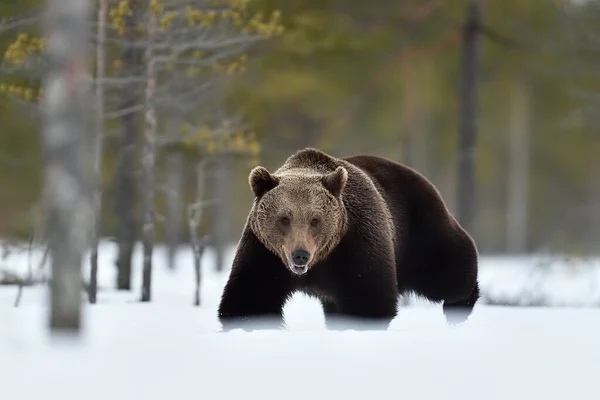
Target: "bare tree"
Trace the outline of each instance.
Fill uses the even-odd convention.
[[[154,229],[154,218],[155,176],[154,172],[155,166],[156,139],[157,121],[155,99],[156,84],[155,67],[154,43],[157,27],[156,18],[151,12],[148,19],[148,43],[145,56],[146,70],[145,114],[144,145],[142,159],[143,180],[142,191],[142,210],[143,214],[142,229],[143,255],[143,276],[141,302],[151,302],[152,255],[153,251]]]
[[[140,41],[139,46],[145,47],[147,64],[144,147],[142,164],[143,186],[142,195],[143,221],[142,237],[144,253],[142,301],[151,301],[152,242],[154,227],[154,201],[155,179],[153,171],[157,148],[174,143],[180,143],[190,138],[182,134],[179,126],[183,121],[200,120],[207,124],[214,123],[215,116],[222,113],[208,113],[208,103],[219,103],[218,92],[228,80],[228,75],[213,70],[215,64],[226,63],[239,55],[257,41],[263,39],[261,35],[241,32],[234,22],[225,18],[214,20],[217,14],[227,15],[227,5],[204,3],[202,13],[190,6],[191,2],[182,0],[161,4],[151,3],[146,13],[149,32],[145,40]],[[171,160],[173,169],[167,189],[173,213],[177,213],[178,195],[171,191],[179,185],[176,175],[177,158]],[[168,122],[169,131],[163,139],[157,136],[157,115],[162,115]],[[175,228],[170,232],[173,236],[177,227],[174,223]],[[157,14],[161,16],[159,27]]]
[[[132,259],[136,236],[137,221],[135,208],[137,199],[135,168],[137,149],[137,136],[136,115],[144,108],[139,104],[140,92],[139,87],[142,81],[133,78],[140,76],[143,64],[143,49],[133,45],[139,40],[140,33],[137,27],[143,16],[143,6],[140,0],[128,0],[128,8],[132,12],[126,14],[123,19],[122,41],[117,46],[123,49],[121,60],[122,65],[119,76],[113,82],[115,106],[110,107],[119,123],[117,165],[115,172],[115,201],[116,227],[116,238],[118,249],[118,253],[116,261],[117,275],[116,287],[120,290],[130,290],[132,275]]]
[[[97,182],[95,194],[94,237],[91,250],[90,261],[91,265],[89,291],[89,302],[95,305],[97,297],[98,252],[98,248],[101,229],[102,171],[102,162],[104,127],[104,89],[101,83],[104,77],[105,69],[105,63],[104,46],[106,30],[106,16],[108,8],[108,0],[100,0],[98,10],[98,40],[96,46],[96,82],[95,86],[96,100],[96,131],[95,154],[95,171]]]
[[[81,320],[81,266],[84,253],[90,244],[93,207],[93,161],[94,136],[84,116],[89,112],[89,101],[85,79],[87,61],[88,29],[88,18],[91,11],[90,3],[74,0],[47,0],[46,5],[46,15],[44,29],[47,39],[47,54],[49,66],[44,82],[45,96],[43,107],[43,121],[42,135],[45,160],[45,184],[47,224],[52,267],[50,328],[54,331],[79,332]]]
[[[474,219],[474,213],[476,205],[475,196],[476,189],[475,180],[475,164],[477,129],[477,88],[479,60],[479,44],[482,25],[482,0],[473,0],[468,5],[466,19],[463,29],[463,45],[461,67],[459,147],[457,217],[464,228],[472,234]]]
[[[211,163],[226,159],[231,162],[236,158],[243,158],[249,155],[255,155],[252,150],[248,150],[252,143],[252,137],[248,136],[245,143],[239,148],[232,146],[222,148],[217,152],[212,154],[208,154],[200,148],[199,155],[199,160],[196,166],[195,172],[196,176],[196,189],[194,202],[188,205],[188,223],[193,254],[196,283],[194,301],[195,306],[200,306],[201,264],[201,259],[204,252],[209,241],[213,243],[216,241],[208,235],[199,236],[198,231],[204,213],[204,209],[217,203],[221,203],[220,193],[213,193],[210,199],[205,198],[206,190],[206,172],[207,168]],[[237,124],[230,125],[225,123],[225,128],[220,132],[217,131],[216,136],[219,136],[221,140],[227,141],[231,128],[240,128]],[[215,235],[215,230],[212,230],[211,235]]]

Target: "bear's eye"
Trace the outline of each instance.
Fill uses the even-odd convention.
[[[315,218],[313,218],[310,223],[312,227],[314,227],[318,226],[320,222],[319,219]]]
[[[288,217],[283,217],[280,219],[280,223],[284,226],[288,226],[290,222]]]

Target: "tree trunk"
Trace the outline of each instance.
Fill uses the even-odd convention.
[[[175,257],[181,243],[184,223],[184,202],[183,198],[184,182],[184,161],[180,151],[176,151],[169,154],[166,161],[166,188],[167,192],[166,197],[166,233],[168,250],[167,251],[167,264],[170,269],[175,269]],[[172,123],[168,135],[179,135],[179,124]]]
[[[529,186],[528,174],[529,170],[530,97],[529,89],[526,82],[517,81],[512,89],[510,107],[509,147],[508,164],[508,191],[507,214],[507,253],[522,253],[526,251],[527,241]]]
[[[90,281],[88,294],[90,303],[95,305],[97,298],[98,249],[99,240],[101,233],[101,225],[102,167],[103,139],[104,130],[103,126],[104,106],[103,86],[102,81],[104,77],[105,62],[104,61],[104,49],[106,17],[108,6],[108,0],[100,0],[98,10],[98,42],[96,46],[96,118],[95,169],[96,181],[94,218],[93,239],[90,257]]]
[[[225,254],[231,217],[231,196],[229,192],[231,177],[231,160],[226,156],[216,158],[213,174],[213,197],[215,201],[215,211],[212,218],[212,232],[211,237],[216,259],[216,271],[220,272],[224,270]]]
[[[476,202],[476,170],[475,163],[477,127],[477,89],[479,58],[479,45],[482,14],[481,5],[478,1],[473,1],[468,5],[466,22],[463,28],[463,45],[461,67],[461,75],[459,129],[459,147],[458,184],[458,193],[457,215],[459,222],[468,232],[473,233]]]
[[[116,262],[117,270],[117,280],[116,285],[118,290],[131,290],[132,258],[136,236],[136,222],[135,209],[137,197],[136,186],[136,181],[134,173],[136,153],[136,117],[134,113],[126,113],[120,119],[120,130],[118,142],[118,151],[116,173],[116,238],[118,246],[118,254]],[[143,51],[126,43],[122,59],[123,73],[135,75],[139,72],[142,61]],[[139,0],[129,0],[129,9],[134,10],[133,15],[125,17],[125,25],[124,40],[132,42],[138,39],[136,10],[141,7]],[[125,87],[122,92],[122,102],[119,108],[125,110],[134,107],[138,101],[137,91],[131,87]]]
[[[156,115],[155,94],[156,84],[154,66],[153,41],[156,28],[156,17],[150,12],[148,24],[148,42],[145,55],[146,71],[145,112],[144,142],[142,160],[142,211],[143,215],[142,230],[143,254],[143,277],[141,299],[142,303],[151,301],[152,272],[152,257],[153,251],[154,229],[155,167],[155,157],[156,125],[157,127]]]
[[[48,51],[49,69],[44,81],[45,103],[43,109],[42,139],[45,158],[45,184],[47,228],[52,265],[52,273],[50,303],[50,327],[52,331],[79,333],[81,322],[81,267],[84,254],[90,244],[92,231],[94,178],[93,170],[94,140],[93,130],[89,128],[86,117],[91,109],[85,82],[87,73],[88,18],[91,11],[90,3],[73,0],[47,0],[46,5],[47,13],[44,26],[45,34],[48,38]]]
[[[198,228],[201,222],[205,205],[204,197],[205,179],[205,170],[206,162],[203,160],[196,165],[196,185],[195,202],[188,207],[188,219],[190,234],[190,238],[194,259],[195,283],[194,306],[200,306],[201,302],[201,264],[201,259],[205,249],[207,237],[201,238],[198,235]]]

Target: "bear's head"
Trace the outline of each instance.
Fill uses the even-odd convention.
[[[341,165],[333,171],[323,174],[311,170],[295,169],[272,175],[265,167],[254,167],[249,176],[249,182],[255,197],[255,202],[249,217],[250,227],[259,239],[267,248],[280,257],[284,265],[294,274],[303,275],[318,262],[325,259],[340,241],[347,224],[347,217],[343,202],[342,194],[348,178],[347,170]]]

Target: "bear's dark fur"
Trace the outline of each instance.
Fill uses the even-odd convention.
[[[256,197],[238,245],[232,268],[219,305],[218,316],[225,329],[247,326],[239,323],[274,321],[279,327],[283,323],[282,310],[287,299],[297,290],[321,299],[328,327],[333,327],[335,321],[361,321],[352,328],[369,327],[386,328],[397,312],[398,296],[412,292],[434,302],[443,302],[443,310],[449,322],[465,321],[479,297],[478,276],[478,253],[474,242],[448,211],[438,191],[425,177],[408,167],[380,157],[365,155],[336,158],[310,147],[290,156],[281,168],[271,175],[266,169],[257,166],[249,178]],[[278,248],[268,248],[271,240],[281,240],[276,232],[263,232],[261,226],[276,226],[270,220],[281,208],[279,203],[283,195],[294,190],[295,194],[287,198],[287,209],[296,200],[305,201],[318,186],[327,188],[328,197],[336,203],[324,201],[310,204],[336,204],[341,207],[323,222],[331,224],[341,222],[334,235],[327,238],[334,244],[302,275],[293,274],[286,266],[285,255],[278,254]],[[307,233],[309,243],[315,243],[316,248],[327,247],[327,243],[319,243],[318,237]],[[269,219],[269,224],[258,225],[256,219]],[[297,210],[305,210],[313,206],[303,203]],[[321,180],[301,181],[310,177]],[[265,196],[273,190],[272,198]],[[280,185],[280,192],[273,191]]]

